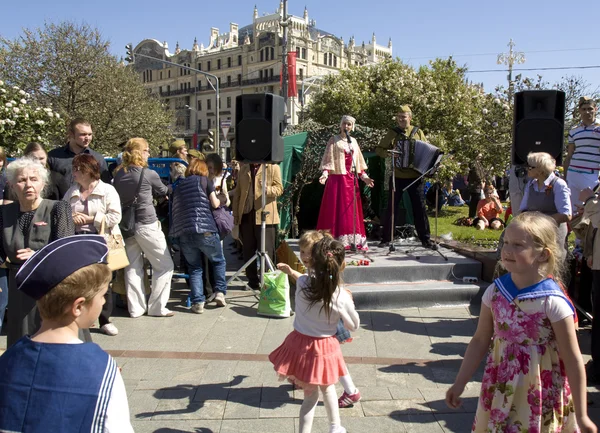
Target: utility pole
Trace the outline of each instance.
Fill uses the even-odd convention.
[[[282,20],[280,24],[283,28],[282,51],[282,96],[284,100],[285,110],[286,110],[285,117],[285,123],[287,126],[288,112],[288,83],[289,79],[288,72],[288,58],[287,54],[288,48],[287,49],[288,41],[288,25],[287,4],[287,0],[283,0],[283,9]]]
[[[513,104],[514,85],[513,87],[512,74],[513,66],[516,64],[523,64],[526,60],[524,52],[515,52],[514,50],[515,44],[511,37],[508,45],[509,49],[509,53],[500,53],[497,58],[497,64],[501,65],[503,64],[508,66],[508,77],[507,75],[509,85],[508,90],[508,98],[509,104]]]

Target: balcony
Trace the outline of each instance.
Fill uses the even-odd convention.
[[[274,75],[271,77],[267,77],[259,78],[244,80],[242,82],[242,86],[254,85],[258,84],[267,83],[279,82],[281,77],[279,76],[281,75]]]

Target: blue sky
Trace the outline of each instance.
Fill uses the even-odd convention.
[[[570,23],[588,20],[593,11],[555,0],[537,1],[489,1],[461,0],[453,2],[438,0],[404,2],[399,0],[348,0],[341,2],[326,0],[288,0],[288,13],[302,17],[305,4],[311,17],[317,21],[317,27],[344,38],[346,43],[353,34],[358,42],[370,40],[375,31],[378,43],[387,45],[388,39],[392,38],[394,55],[415,66],[426,64],[431,57],[454,55],[456,60],[473,71],[497,69],[496,54],[506,52],[510,37],[516,41],[517,50],[525,53],[528,62],[516,67],[529,68],[600,65],[600,46],[592,27],[569,27]],[[151,0],[140,1],[126,0],[83,1],[65,0],[53,3],[47,0],[7,1],[0,16],[0,35],[10,38],[18,36],[22,29],[40,26],[46,21],[76,20],[98,27],[111,43],[111,49],[115,54],[124,55],[124,45],[130,41],[135,44],[146,38],[166,40],[172,52],[178,40],[182,48],[191,48],[195,36],[200,43],[207,45],[211,27],[217,27],[222,32],[228,31],[230,21],[243,26],[251,23],[254,4],[258,6],[259,14],[274,12],[279,6],[279,0],[180,1],[162,2]],[[522,74],[532,76],[540,72],[547,81],[554,82],[566,75],[582,76],[595,89],[600,81],[600,68],[583,70],[527,71]],[[474,73],[468,75],[474,82],[484,82],[486,90],[491,91],[495,85],[506,83],[506,72]]]

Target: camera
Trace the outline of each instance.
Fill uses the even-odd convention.
[[[519,166],[515,166],[514,171],[515,169],[515,175],[519,178],[526,178],[527,176],[527,167],[523,165],[517,165]]]

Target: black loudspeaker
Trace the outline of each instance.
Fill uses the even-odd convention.
[[[284,157],[283,133],[285,117],[285,106],[283,98],[273,94],[267,93],[263,94],[248,94],[238,95],[236,99],[236,122],[235,126],[236,146],[236,159],[241,162],[260,163],[278,163],[283,161]]]
[[[562,165],[564,140],[565,98],[565,93],[561,91],[551,90],[518,91],[515,95],[514,108],[512,163],[516,165],[527,163],[527,155],[531,152],[546,152],[556,159],[557,165]]]

